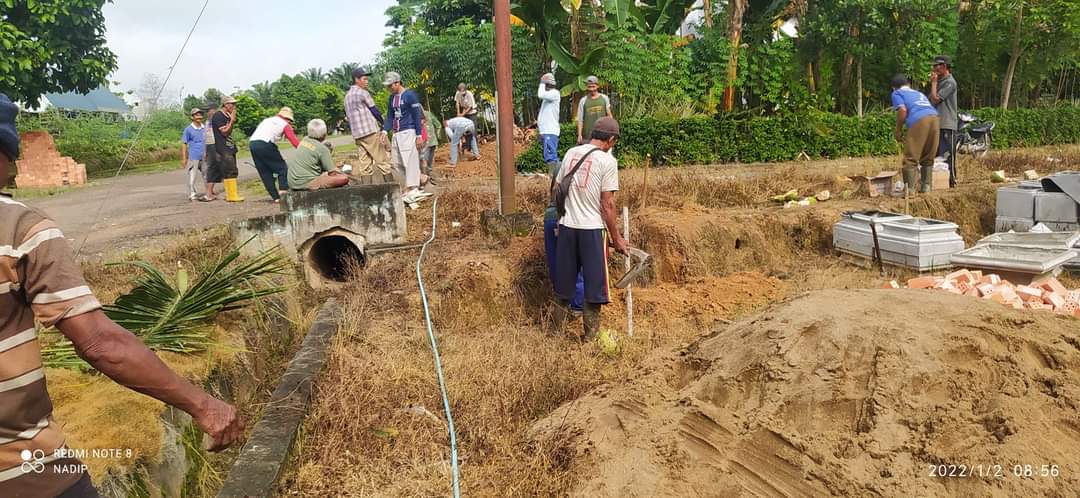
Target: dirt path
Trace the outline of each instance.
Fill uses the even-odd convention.
[[[159,237],[246,218],[273,214],[280,209],[264,195],[253,199],[251,195],[244,203],[227,203],[223,201],[208,203],[188,201],[186,189],[186,172],[182,170],[161,173],[127,176],[99,181],[88,187],[76,189],[52,197],[26,200],[27,204],[44,211],[58,223],[75,248],[83,245],[81,257],[102,257],[150,245]],[[250,157],[239,159],[240,182],[258,177]],[[352,138],[345,136],[330,139],[336,146],[350,143]],[[282,151],[287,158],[290,151]]]

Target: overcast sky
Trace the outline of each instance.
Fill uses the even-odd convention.
[[[200,95],[211,86],[230,94],[235,87],[249,88],[253,83],[278,79],[281,74],[295,74],[312,67],[321,67],[325,71],[344,62],[371,63],[381,48],[381,43],[388,31],[384,12],[395,0],[323,0],[316,2],[304,2],[273,0],[211,0],[167,87],[177,93]],[[203,4],[197,0],[116,0],[103,8],[106,19],[108,47],[118,56],[118,69],[109,79],[121,82],[114,90],[126,91],[137,89],[145,73],[155,73],[164,78]]]

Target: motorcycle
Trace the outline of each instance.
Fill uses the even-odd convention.
[[[980,123],[976,117],[968,113],[962,113],[958,115],[960,123],[960,128],[957,134],[957,141],[956,145],[958,153],[965,154],[969,154],[976,158],[982,158],[991,148],[992,131],[996,126],[994,122],[988,122]]]

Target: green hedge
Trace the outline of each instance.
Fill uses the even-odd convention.
[[[863,118],[813,111],[779,117],[694,117],[676,120],[634,119],[621,122],[622,138],[615,150],[622,166],[636,166],[649,153],[656,165],[676,165],[791,161],[804,153],[814,159],[897,154],[898,146],[893,139],[894,113],[876,113]],[[1032,146],[1080,142],[1080,107],[1065,106],[1050,108],[1009,110],[983,109],[973,112],[979,119],[997,122],[993,140],[996,147]],[[517,158],[518,169],[522,171],[543,171],[541,148],[538,141]],[[560,158],[572,144],[576,130],[572,123],[563,125]]]

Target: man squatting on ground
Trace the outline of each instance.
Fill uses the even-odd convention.
[[[600,313],[602,305],[609,302],[607,259],[609,235],[611,244],[617,252],[625,254],[628,244],[619,231],[614,194],[619,189],[617,160],[610,153],[620,135],[618,123],[613,118],[604,117],[595,122],[589,143],[572,148],[567,153],[556,179],[557,183],[575,169],[566,200],[564,216],[560,219],[558,233],[555,290],[558,300],[554,314],[553,333],[561,332],[569,314],[567,307],[574,295],[578,273],[584,277],[584,309],[583,316],[585,340],[593,340],[600,331]]]
[[[944,157],[949,165],[949,182],[950,188],[955,188],[957,180],[956,175],[956,135],[958,127],[957,83],[951,72],[951,60],[948,56],[940,55],[934,58],[932,65],[932,71],[929,78],[931,87],[929,98],[934,105],[939,115],[940,125],[939,156]]]
[[[581,145],[590,139],[592,130],[596,122],[604,116],[613,118],[609,97],[599,92],[599,79],[595,76],[589,76],[586,80],[587,95],[582,97],[577,108],[577,144]]]
[[[203,177],[204,181],[207,173],[206,148],[206,138],[205,127],[203,123],[203,114],[201,109],[193,108],[190,112],[191,124],[186,127],[182,134],[182,143],[181,147],[182,161],[186,168],[188,177],[189,200],[209,200],[205,195],[201,197],[197,193],[196,181],[197,177]]]
[[[226,194],[226,202],[240,202],[244,200],[239,194],[237,179],[239,174],[237,164],[237,147],[231,135],[237,118],[236,101],[232,96],[223,97],[222,109],[211,118],[211,128],[213,129],[216,152],[217,167],[221,175]]]
[[[921,177],[919,192],[925,193],[931,190],[934,158],[937,154],[940,128],[938,114],[926,96],[920,92],[910,88],[909,81],[905,75],[896,75],[892,81],[892,106],[898,112],[894,134],[896,141],[904,143],[903,158],[903,177],[908,193],[915,192],[916,166]],[[903,130],[906,123],[908,131],[905,138]]]
[[[328,133],[328,127],[322,119],[312,119],[307,125],[307,135],[301,142],[288,161],[288,183],[293,190],[315,190],[342,187],[349,184],[349,177],[337,169],[333,161],[330,149],[323,143]]]
[[[476,132],[475,123],[467,118],[459,116],[445,121],[445,131],[450,141],[450,154],[449,163],[450,167],[456,167],[459,155],[459,147],[465,137],[468,137],[470,146],[474,159],[480,159],[480,153],[476,137]]]
[[[387,151],[386,136],[380,131],[385,121],[369,91],[371,72],[363,67],[354,70],[352,74],[354,83],[345,96],[345,110],[351,133],[357,146],[357,158],[353,174],[361,176],[372,175],[377,167],[383,175],[391,173],[390,160]]]
[[[400,74],[393,72],[387,72],[384,77],[384,86],[388,88],[391,94],[388,100],[388,116],[384,124],[384,133],[393,131],[391,150],[393,164],[404,178],[402,199],[407,204],[413,204],[433,194],[420,191],[420,187],[427,182],[427,176],[421,173],[419,162],[419,151],[423,146],[421,105],[415,92],[406,88],[402,83]]]
[[[295,149],[299,146],[300,142],[296,136],[292,126],[294,114],[290,107],[282,107],[276,115],[262,120],[251,136],[249,148],[264,187],[270,196],[274,203],[279,203],[281,194],[289,191],[288,177],[289,173],[287,164],[276,145],[284,136]],[[275,186],[275,175],[277,180],[277,186]]]
[[[537,127],[541,142],[544,160],[553,179],[558,175],[560,167],[558,148],[560,129],[559,121],[561,96],[554,75],[550,73],[542,75],[537,97],[542,101],[537,120]],[[558,215],[553,200],[544,212],[544,230],[545,252],[549,273],[549,278],[554,288],[556,277]],[[584,303],[584,282],[580,271],[576,277],[575,292],[569,303],[571,310],[576,313],[582,312]]]
[[[98,498],[87,473],[66,473],[68,469],[80,467],[79,461],[56,451],[67,448],[61,426],[52,418],[52,405],[47,391],[35,321],[46,327],[56,326],[63,335],[72,342],[78,355],[99,371],[120,384],[189,413],[199,427],[213,439],[211,451],[222,450],[242,438],[244,425],[233,406],[214,398],[169,369],[141,340],[109,319],[87,285],[63,233],[46,215],[0,194],[0,380],[0,445],[0,496],[7,498]],[[0,185],[7,185],[10,164],[19,155],[19,138],[15,128],[16,107],[6,95],[0,94]],[[43,465],[41,472],[22,470],[27,455]]]

